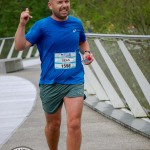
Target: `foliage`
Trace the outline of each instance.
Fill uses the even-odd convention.
[[[38,0],[38,3],[37,0],[15,0],[11,1],[3,0],[4,1],[0,1],[0,33],[0,37],[3,37],[14,36],[16,30],[19,22],[20,14],[27,6],[29,8],[33,17],[28,23],[27,26],[26,30],[28,30],[31,25],[37,20],[49,15],[50,13],[49,8],[48,10],[47,4],[48,0]]]
[[[73,0],[74,3],[72,8],[73,8],[79,17],[84,21],[86,29],[90,28],[86,25],[87,20],[90,24],[93,32],[103,33],[107,33],[134,34],[150,34],[150,21],[149,17],[150,11],[149,7],[150,5],[150,1],[148,0],[83,0],[85,1],[77,0]]]
[[[150,5],[150,0],[83,0],[71,0],[71,12],[74,16],[78,17],[82,20],[85,27],[86,32],[103,33],[109,33],[132,34],[142,34],[146,35],[150,34],[150,21],[149,17],[150,11],[149,7]],[[0,37],[14,36],[19,21],[20,13],[27,7],[29,8],[33,17],[27,25],[26,30],[30,29],[29,28],[35,21],[47,16],[51,14],[47,6],[48,0],[18,0],[8,1],[4,0],[0,2]]]

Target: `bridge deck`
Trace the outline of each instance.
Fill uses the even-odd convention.
[[[82,120],[82,125],[83,137],[81,150],[135,150],[139,149],[140,150],[147,150],[150,148],[150,144],[149,139],[128,129],[121,125],[107,118],[95,111],[94,111],[86,105],[84,105]],[[16,147],[23,146],[29,147],[35,150],[48,150],[44,134],[44,130],[45,120],[43,111],[41,107],[41,102],[39,96],[37,96],[35,105],[34,106],[32,112],[28,115],[26,120],[19,126],[11,136],[8,141],[4,143],[0,149],[3,150],[10,150]],[[18,72],[7,74],[10,76],[16,76],[24,78],[32,82],[36,86],[38,93],[38,83],[40,71],[40,65],[35,65],[33,66],[27,67],[23,70]],[[63,107],[62,116],[62,121],[60,138],[59,145],[59,150],[66,150],[65,139],[66,141],[66,121],[65,110]],[[90,98],[96,101],[94,96]],[[9,131],[9,128],[5,128],[5,130]],[[87,104],[88,102],[88,98],[85,102]],[[3,130],[1,126],[0,125],[0,130]],[[21,97],[24,98],[24,93]],[[6,86],[6,91],[8,90]],[[8,105],[10,105],[8,100]]]

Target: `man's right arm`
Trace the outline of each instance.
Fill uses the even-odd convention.
[[[32,16],[30,16],[29,11],[29,10],[27,7],[26,10],[22,12],[20,18],[20,22],[17,29],[15,36],[15,48],[18,52],[19,51],[23,50],[31,46],[31,43],[26,40],[25,37],[25,28],[26,24]]]

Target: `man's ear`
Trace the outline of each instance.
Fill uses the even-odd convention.
[[[53,10],[52,9],[52,3],[53,2],[49,1],[48,4],[49,9]]]

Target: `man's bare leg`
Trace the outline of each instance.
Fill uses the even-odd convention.
[[[62,106],[61,106],[56,113],[52,114],[45,113],[46,119],[45,134],[49,148],[51,150],[58,150],[58,144],[60,132],[61,116],[61,110]]]
[[[67,127],[68,131],[67,136],[67,150],[80,150],[81,142],[82,138],[81,127],[81,118],[83,106],[83,97],[70,98],[66,97],[64,99],[64,104],[66,109],[67,119]]]

